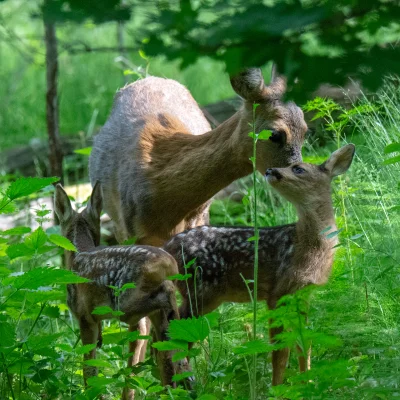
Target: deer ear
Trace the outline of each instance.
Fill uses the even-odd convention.
[[[285,92],[287,87],[286,84],[286,78],[278,74],[276,65],[277,64],[273,63],[271,71],[271,80],[269,85],[265,86],[263,93],[264,98],[267,100],[277,100],[281,98]]]
[[[92,191],[89,202],[87,206],[87,212],[89,216],[95,220],[99,220],[101,214],[103,203],[102,189],[100,181],[96,181],[95,185]]]
[[[73,210],[69,199],[67,194],[64,190],[61,184],[57,184],[55,189],[54,208],[56,214],[60,221],[61,222],[66,222],[71,218],[73,214]]]
[[[260,68],[249,68],[235,76],[230,79],[232,87],[236,93],[244,99],[251,102],[260,100],[263,96],[263,91],[265,87],[264,79],[261,72]]]
[[[325,169],[329,171],[331,177],[335,177],[344,173],[348,170],[352,162],[355,151],[355,144],[349,144],[339,149],[332,153],[329,159],[324,163],[322,165]]]

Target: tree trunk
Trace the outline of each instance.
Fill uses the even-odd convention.
[[[47,85],[46,100],[46,111],[47,127],[49,143],[49,153],[50,171],[53,176],[61,177],[60,178],[62,184],[63,178],[63,155],[59,131],[58,99],[57,92],[58,64],[57,42],[55,24],[52,22],[44,21],[45,31],[46,59],[46,81]]]

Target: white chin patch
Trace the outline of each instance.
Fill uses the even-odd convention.
[[[268,175],[267,174],[266,179],[268,183],[273,183],[278,181],[278,179],[273,175]]]

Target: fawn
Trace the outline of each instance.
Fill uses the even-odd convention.
[[[100,237],[100,215],[102,207],[102,196],[100,183],[96,183],[87,206],[81,213],[75,212],[66,193],[60,184],[56,185],[55,198],[55,211],[60,221],[62,234],[75,245],[77,252],[66,251],[66,261],[67,267],[83,277],[90,279],[91,283],[67,285],[68,294],[67,303],[79,323],[82,345],[97,343],[101,347],[101,319],[111,319],[112,315],[92,315],[93,310],[99,306],[107,306],[125,313],[119,318],[132,326],[147,315],[153,323],[157,340],[166,340],[166,332],[171,319],[180,318],[175,296],[175,285],[165,278],[178,273],[176,261],[164,250],[149,246],[125,246],[99,247]],[[175,372],[170,353],[159,352],[159,364],[162,384],[172,384],[172,377]],[[109,285],[120,287],[132,281],[137,287],[128,289],[119,295],[118,299]],[[83,369],[85,384],[88,378],[97,374],[97,368],[84,365]],[[96,358],[96,349],[84,355],[84,360]],[[131,398],[132,394],[125,388],[123,398]],[[130,365],[135,362],[132,356],[129,361]]]
[[[276,308],[277,302],[282,296],[292,293],[310,284],[320,285],[326,283],[331,270],[337,237],[328,233],[336,231],[334,213],[331,197],[331,179],[347,171],[351,164],[355,149],[355,145],[349,144],[333,153],[327,161],[320,165],[296,163],[289,167],[268,169],[266,173],[267,181],[281,195],[295,206],[298,216],[298,223],[259,229],[259,257],[258,300],[265,300],[270,309]],[[195,315],[208,313],[224,302],[250,302],[248,291],[240,274],[246,279],[253,279],[254,245],[247,240],[254,235],[254,229],[243,227],[217,227],[203,226],[186,231],[175,236],[164,245],[164,249],[174,256],[177,261],[180,273],[185,274],[184,263],[196,258],[195,265],[201,267],[197,277],[196,288],[197,298],[193,297],[195,292],[193,279],[189,279],[189,294],[185,282],[177,282],[178,288],[182,295],[183,301],[180,311],[181,318],[189,317],[192,311]],[[274,351],[272,355],[273,376],[272,383],[277,385],[282,383],[289,352],[287,348]],[[310,351],[306,357],[299,356],[300,368],[302,372],[310,367]],[[283,327],[270,327],[270,337],[272,342],[276,341],[275,336],[283,331]],[[190,299],[195,309],[190,310]]]

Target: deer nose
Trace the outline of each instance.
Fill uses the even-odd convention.
[[[273,169],[270,168],[266,170],[266,175],[269,176],[267,175],[272,175]]]

